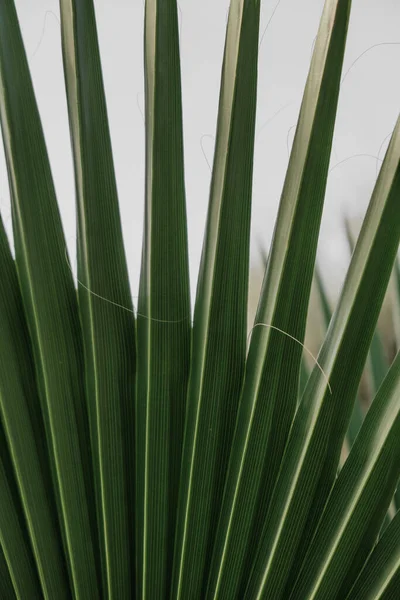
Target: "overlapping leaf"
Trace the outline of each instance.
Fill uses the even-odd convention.
[[[15,592],[5,555],[0,544],[0,597],[4,598],[4,600],[16,600]]]
[[[365,371],[368,379],[368,383],[370,388],[371,396],[374,397],[380,386],[388,370],[388,366],[380,334],[378,328],[377,328],[372,339],[368,358]],[[345,218],[345,231],[351,255],[354,251],[355,243],[349,221]]]
[[[17,486],[8,449],[5,442],[5,433],[2,427],[0,428],[0,544],[8,569],[10,579],[17,599],[32,598],[32,600],[41,600],[42,596],[41,586],[24,519]],[[3,582],[7,585],[7,579]]]
[[[170,589],[177,503],[190,357],[190,340],[191,322],[184,175],[182,118],[177,9],[176,0],[147,0],[145,10],[145,97],[146,153],[145,215],[138,309],[138,390],[136,408],[137,454],[137,499],[136,503],[137,569],[137,596],[143,598],[166,598]]]
[[[351,0],[326,0],[307,82],[246,363],[247,292],[260,0],[231,0],[225,46],[211,190],[192,332],[189,293],[177,0],[145,0],[146,179],[144,233],[136,334],[123,243],[95,20],[94,1],[60,0],[62,44],[77,196],[78,296],[73,284],[46,149],[13,0],[0,3],[0,115],[11,194],[16,261],[12,256],[0,221],[0,595],[3,600],[137,598],[272,600],[396,600],[400,583],[399,513],[373,548],[400,474],[400,354],[385,378],[355,441],[351,413],[400,239],[400,118],[395,128],[373,195],[336,311],[332,319],[321,281],[319,287],[328,333],[310,377],[302,362],[302,346],[328,169]],[[371,364],[375,391],[387,370],[381,350],[373,340]],[[353,448],[338,476],[339,458],[346,433]],[[394,304],[394,323],[398,321],[398,305]]]
[[[346,600],[396,600],[400,586],[400,512],[398,511],[382,537],[368,558],[355,584],[346,598]]]
[[[396,345],[398,350],[400,347],[400,261],[397,256],[394,267],[393,280],[393,315],[394,327],[396,339]]]
[[[298,381],[309,298],[328,170],[350,6],[350,1],[326,2],[317,39],[300,113],[288,170],[284,185],[272,244],[247,360],[245,378],[239,410],[210,576],[207,597],[242,598],[249,570],[253,561],[257,542],[263,524],[297,402]]]
[[[260,2],[252,0],[233,0],[230,6],[222,74],[215,152],[206,229],[199,275],[194,315],[191,368],[188,392],[188,403],[182,462],[172,597],[181,600],[201,597],[205,592],[205,581],[208,574],[212,550],[244,368],[246,345],[247,298],[251,197],[256,101],[259,18]]]
[[[88,438],[84,385],[82,341],[76,295],[70,270],[65,257],[65,242],[42,130],[14,3],[10,1],[0,3],[0,115],[10,187],[17,270],[29,329],[32,339],[36,372],[54,475],[62,509],[62,519],[75,593],[86,598],[99,598],[98,583],[93,542],[95,533],[88,504],[90,497],[91,471],[86,443]]]
[[[245,598],[273,597],[277,599],[287,597],[336,475],[342,444],[349,422],[359,381],[380,310],[399,243],[400,231],[400,212],[397,207],[400,190],[400,121],[399,117],[368,209],[339,302],[318,359],[323,371],[315,367],[306,388],[291,430],[264,530],[261,535],[257,556]]]
[[[13,465],[16,476],[28,533],[35,556],[43,592],[46,597],[68,598],[70,593],[67,573],[65,568],[61,535],[58,527],[47,454],[48,449],[44,441],[44,427],[41,421],[40,403],[37,391],[29,334],[25,320],[23,307],[15,268],[2,222],[0,217],[0,271],[2,279],[0,290],[0,320],[2,325],[0,344],[0,414],[3,427],[1,434],[5,436],[12,455]]]
[[[350,449],[354,442],[362,424],[364,417],[364,413],[361,404],[361,400],[358,395],[353,408],[353,409],[349,424],[348,430],[346,436],[347,448]],[[321,306],[325,330],[327,330],[332,316],[332,312],[330,306],[324,286],[321,275],[318,269],[316,269],[316,278],[315,276]]]
[[[320,598],[328,600],[346,597],[358,573],[374,544],[397,485],[400,475],[400,353],[399,353],[368,413],[350,454],[334,486],[311,544],[305,558],[302,570],[290,596],[290,600],[302,600]]]
[[[83,331],[92,453],[93,451],[98,522],[102,560],[103,585],[109,598],[130,597],[132,585],[134,522],[133,501],[134,455],[135,341],[135,328],[121,228],[117,193],[97,37],[93,1],[60,0],[64,68],[75,172],[77,203],[77,237],[79,304]]]

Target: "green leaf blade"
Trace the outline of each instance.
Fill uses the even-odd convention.
[[[228,21],[221,84],[216,141],[209,205],[194,314],[191,373],[189,382],[187,416],[183,452],[172,590],[172,597],[181,600],[204,595],[213,543],[245,363],[250,220],[256,101],[259,20],[259,2],[235,0],[231,3]]]
[[[320,272],[319,268],[316,268],[315,275],[315,280],[321,307],[325,331],[329,326],[331,319],[332,315],[332,311],[327,294],[325,288],[322,276]]]
[[[0,423],[0,546],[3,552],[16,597],[20,600],[27,598],[34,600],[42,600],[43,594],[31,547],[27,533],[21,505],[10,456],[5,440],[5,433]]]
[[[70,270],[65,257],[65,242],[41,125],[33,90],[14,2],[0,3],[0,114],[11,195],[13,224],[17,268],[26,315],[33,344],[34,356],[43,408],[47,413],[43,419],[49,426],[46,431],[57,478],[56,484],[60,497],[69,559],[76,593],[89,598],[98,598],[98,584],[88,499],[91,476],[85,446],[87,435],[86,409],[82,368],[82,340],[75,291]]]
[[[10,573],[3,550],[0,543],[0,591],[1,597],[5,600],[16,600],[16,596]]]
[[[141,598],[167,598],[171,585],[177,502],[190,358],[191,319],[184,172],[181,85],[177,0],[147,0],[145,7],[145,110],[146,132],[145,218],[138,306],[138,382],[136,408],[137,454],[137,487],[136,502],[137,578],[136,595]]]
[[[374,397],[378,390],[388,370],[388,366],[381,337],[378,328],[375,331],[371,342],[369,355],[365,370],[371,390],[371,397]],[[345,230],[351,256],[354,251],[355,243],[349,220],[345,218]]]
[[[357,436],[363,421],[364,415],[360,398],[357,394],[357,396],[351,416],[348,429],[346,436],[346,440],[348,444],[348,449],[351,448]],[[318,269],[316,271],[316,282],[322,310],[325,328],[328,329],[332,317],[332,313],[321,275]]]
[[[293,562],[301,537],[304,551],[316,526],[336,475],[344,436],[347,429],[359,381],[383,300],[400,237],[400,212],[397,207],[400,182],[400,118],[397,124],[371,200],[340,299],[318,359],[324,373],[315,367],[305,391],[294,421],[271,504],[266,526],[263,532],[246,597],[269,595],[277,599],[290,592],[290,587],[285,591],[289,569]]]
[[[338,598],[345,598],[377,538],[380,528],[393,496],[400,474],[400,446],[398,442],[400,431],[400,352],[366,416],[364,423],[347,460],[335,483],[313,539],[305,558],[304,565],[290,598],[294,600],[309,600],[322,597],[327,600]]]
[[[303,357],[300,367],[299,383],[298,402],[299,402],[302,396],[308,380],[309,378],[310,373],[309,372],[309,368],[306,362]]]
[[[242,597],[268,507],[297,402],[298,384],[305,327],[328,169],[348,20],[349,2],[330,2],[325,10],[318,37],[304,96],[288,171],[282,194],[275,231],[246,365],[246,374],[239,411],[210,577],[207,597]]]
[[[72,0],[60,0],[64,69],[75,171],[77,202],[79,306],[81,315],[84,341],[89,412],[97,508],[103,575],[103,586],[110,598],[130,597],[132,585],[133,545],[134,455],[135,343],[135,325],[122,234],[112,153],[98,43],[93,1],[82,3]]]
[[[366,562],[355,584],[346,598],[346,600],[394,600],[398,594],[400,583],[400,512],[398,511]]]
[[[44,435],[44,428],[39,421],[40,413],[40,402],[36,387],[29,335],[24,317],[24,312],[14,262],[11,255],[2,222],[0,217],[0,270],[2,281],[0,292],[0,318],[2,325],[2,334],[0,344],[0,414],[6,436],[11,453],[28,530],[34,552],[43,591],[46,598],[57,597],[68,598],[70,593],[60,534],[55,518],[56,512],[46,454],[47,448],[40,448]]]
[[[398,350],[400,347],[400,261],[398,256],[395,262],[394,268],[393,303],[393,312],[394,310],[393,318],[395,330],[396,344]]]

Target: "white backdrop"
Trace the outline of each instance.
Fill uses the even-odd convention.
[[[400,2],[396,0],[354,0],[344,70],[345,78],[342,86],[331,167],[341,162],[332,172],[329,178],[318,258],[329,275],[331,288],[341,282],[348,259],[343,230],[343,213],[353,216],[363,215],[375,181],[378,163],[372,156],[383,155],[400,108]],[[255,157],[252,244],[252,258],[257,261],[257,245],[260,240],[268,247],[271,236],[296,121],[322,7],[323,0],[280,0],[263,0],[262,5],[259,87]],[[133,295],[137,294],[140,262],[144,188],[143,59],[143,23],[144,9],[142,0],[97,0],[95,2],[124,234]],[[180,0],[180,14],[186,181],[192,288],[193,297],[200,256],[208,196],[212,158],[228,0]],[[17,7],[43,123],[70,255],[75,264],[75,239],[74,188],[62,65],[57,0],[16,0]],[[0,152],[0,207],[9,232],[11,230],[8,187],[2,146]]]

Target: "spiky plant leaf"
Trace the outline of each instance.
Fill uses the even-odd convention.
[[[302,348],[296,340],[303,341],[327,176],[350,8],[350,2],[344,1],[326,3],[322,18],[302,104],[290,161],[284,185],[273,239],[247,360],[245,376],[222,508],[207,593],[207,597],[241,597],[268,506],[297,402],[297,390]]]
[[[95,560],[94,537],[89,506],[91,473],[86,445],[88,437],[86,415],[81,331],[76,296],[71,273],[65,257],[65,242],[41,125],[14,3],[3,1],[0,5],[0,115],[11,196],[13,224],[17,267],[23,302],[32,339],[35,362],[48,438],[48,445],[51,450],[58,491],[61,500],[62,516],[75,592],[89,598],[98,598],[98,583]]]
[[[38,600],[42,598],[41,586],[27,531],[17,485],[15,480],[12,462],[5,440],[5,432],[0,425],[0,543],[14,591],[18,599],[27,598]]]
[[[16,600],[16,597],[10,573],[4,553],[0,543],[0,597],[6,600]]]
[[[398,196],[400,192],[400,122],[399,118],[377,181],[336,310],[334,314],[318,359],[323,371],[315,366],[294,419],[264,528],[260,538],[257,559],[254,564],[245,598],[285,597],[285,588],[291,584],[290,568],[302,558],[319,518],[336,475],[343,441],[348,425],[357,389],[384,296],[399,243],[400,231],[400,212],[398,208]],[[300,545],[300,558],[297,552]]]
[[[209,206],[194,312],[191,371],[188,392],[187,417],[183,451],[172,591],[172,597],[181,600],[200,597],[205,594],[204,583],[208,572],[219,511],[244,368],[246,345],[247,293],[251,198],[256,99],[258,40],[260,2],[251,0],[233,0],[230,6],[223,64],[216,142]]]
[[[366,562],[355,584],[346,598],[346,600],[395,600],[398,595],[400,584],[400,512],[398,511]]]
[[[367,376],[371,392],[371,398],[374,397],[380,386],[388,370],[388,366],[384,351],[384,349],[379,330],[377,328],[372,339],[370,350],[365,371]],[[353,254],[355,246],[355,242],[351,227],[348,219],[345,219],[345,230],[349,248],[350,250],[350,254]]]
[[[399,357],[385,379],[338,477],[339,459],[363,369],[399,243],[400,227],[400,119],[396,125],[339,301],[320,354],[298,403],[303,340],[329,161],[351,0],[326,0],[302,106],[249,351],[246,357],[248,270],[260,0],[231,0],[223,65],[215,153],[193,328],[190,317],[177,7],[176,0],[146,0],[145,8],[146,169],[144,234],[136,335],[128,282],[98,46],[93,1],[60,0],[63,56],[75,173],[78,232],[78,293],[74,287],[41,126],[13,1],[0,2],[0,115],[11,193],[16,260],[12,258],[4,232],[0,227],[0,550],[0,596],[6,600],[70,598],[127,600],[246,599],[343,599],[349,591],[358,600],[371,588],[376,597],[396,598],[398,577],[398,516],[372,549],[399,476]]]
[[[65,568],[62,541],[55,514],[55,506],[46,454],[47,447],[44,443],[44,428],[40,420],[40,403],[37,389],[29,335],[24,313],[15,265],[11,254],[1,218],[0,219],[0,271],[2,275],[2,285],[0,289],[0,318],[2,326],[0,345],[0,412],[4,433],[11,452],[27,529],[35,556],[42,588],[46,596],[68,597],[70,592],[67,573]]]
[[[131,594],[132,580],[131,573],[134,562],[133,494],[134,466],[132,433],[134,429],[135,371],[135,327],[124,251],[112,154],[97,37],[93,1],[60,0],[61,28],[65,78],[75,171],[75,182],[77,201],[77,241],[79,301],[85,352],[87,396],[89,408],[91,443],[94,461],[98,523],[102,558],[103,583],[109,598],[127,597]]]
[[[191,322],[183,158],[183,138],[177,7],[176,0],[147,0],[145,8],[145,81],[146,157],[145,214],[138,310],[138,345],[141,350],[138,356],[138,391],[136,407],[137,454],[137,488],[136,517],[137,554],[137,596],[141,598],[167,598],[171,582],[177,503],[189,367]]]
[[[359,396],[357,396],[350,419],[348,430],[346,436],[346,440],[348,444],[348,449],[351,448],[361,427],[364,417],[363,410],[361,404],[361,400]],[[315,279],[320,300],[324,323],[326,330],[328,329],[332,315],[332,311],[329,302],[325,289],[321,274],[317,267],[315,274]]]
[[[394,281],[393,292],[393,320],[395,329],[396,341],[396,346],[398,351],[400,348],[400,262],[398,256],[395,261],[393,276]],[[394,502],[397,510],[400,510],[400,485],[395,494]]]
[[[299,383],[299,387],[298,400],[302,399],[301,398],[307,383],[309,376],[309,369],[307,364],[304,359],[302,359],[300,367]]]
[[[400,434],[400,353],[399,353],[367,414],[359,435],[349,456],[335,483],[313,539],[305,558],[302,570],[290,596],[291,600],[302,600],[322,597],[327,600],[346,597],[360,569],[374,544],[397,485],[400,474],[400,446],[398,442]]]
[[[395,262],[393,273],[393,300],[392,298],[393,306],[393,319],[395,335],[397,349],[400,349],[400,261],[398,256]]]

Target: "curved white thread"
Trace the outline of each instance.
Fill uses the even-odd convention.
[[[252,328],[248,335],[247,342],[248,344],[249,338],[253,331],[257,326],[261,326],[273,329],[285,335],[291,339],[299,344],[311,357],[321,372],[326,382],[329,389],[330,394],[332,395],[332,389],[329,380],[322,367],[315,356],[311,352],[302,342],[290,334],[279,328],[273,325],[264,323],[256,323]]]
[[[98,298],[115,306],[133,314],[135,314],[135,311],[127,307],[113,301],[105,297],[98,294],[90,289],[82,282],[77,278],[77,283],[86,290],[92,295]],[[136,312],[136,315],[156,322],[163,323],[169,323],[173,324],[176,323],[180,323],[188,319],[187,317],[182,319],[176,320],[167,320],[154,318],[138,312]],[[69,261],[67,251],[67,247],[65,247],[65,256],[67,264],[72,274],[74,275]]]

